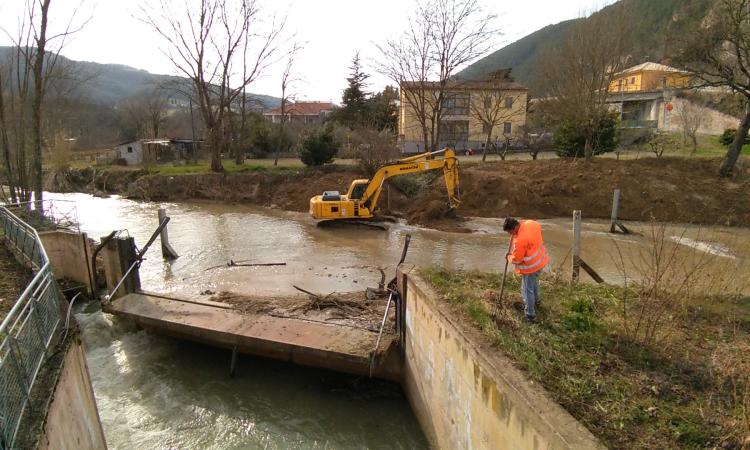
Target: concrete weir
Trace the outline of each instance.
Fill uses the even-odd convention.
[[[395,332],[384,334],[378,347],[379,332],[362,328],[236,310],[233,305],[219,302],[179,299],[141,291],[136,270],[118,293],[102,305],[106,312],[131,318],[143,327],[155,332],[233,350],[233,358],[239,352],[359,375],[368,375],[400,382],[425,435],[433,448],[516,449],[598,449],[605,448],[591,433],[505,357],[486,343],[480,333],[451,313],[413,267],[401,264],[395,281],[400,298],[395,307]],[[110,242],[105,253],[108,284],[115,281],[130,268],[129,246],[119,242]],[[371,368],[373,350],[380,349]]]
[[[105,304],[103,308],[106,312],[129,317],[144,328],[162,334],[231,349],[243,353],[359,375],[369,375],[371,358],[379,333],[358,328],[312,322],[294,318],[242,313],[233,310],[231,305],[215,302],[187,300],[139,291],[125,295]],[[395,358],[395,345],[399,336],[392,334],[384,334],[379,345],[381,357],[377,358],[373,370],[373,376],[395,380],[399,379],[399,366]]]

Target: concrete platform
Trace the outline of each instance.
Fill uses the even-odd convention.
[[[364,329],[292,318],[244,314],[236,311],[228,304],[206,301],[196,301],[167,297],[151,293],[132,293],[103,304],[103,311],[131,318],[142,327],[156,333],[230,349],[236,346],[239,352],[299,364],[359,375],[369,375],[371,355],[376,345],[378,333]],[[396,347],[398,335],[384,333],[380,343],[380,354],[376,361],[373,377],[398,380],[400,376],[400,357]],[[229,356],[226,366],[229,370]]]

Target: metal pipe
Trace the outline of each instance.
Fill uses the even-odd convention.
[[[372,377],[373,373],[375,357],[376,357],[379,346],[384,328],[385,323],[387,319],[388,312],[391,304],[393,295],[393,291],[391,291],[389,297],[387,304],[381,324],[379,333],[375,348],[374,348],[370,363],[369,374],[370,378]]]

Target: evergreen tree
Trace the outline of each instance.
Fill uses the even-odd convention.
[[[365,82],[369,76],[363,72],[360,62],[359,51],[354,56],[351,68],[351,76],[347,78],[348,84],[347,88],[344,90],[342,98],[342,105],[337,114],[337,119],[341,122],[350,126],[363,124],[366,119],[367,113],[367,101],[368,93],[364,91],[365,86]]]

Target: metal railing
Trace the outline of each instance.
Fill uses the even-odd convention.
[[[48,199],[40,202],[33,201],[25,202],[9,205],[5,205],[10,211],[27,224],[33,226],[36,230],[41,231],[63,228],[80,232],[77,214],[76,202],[71,200],[59,199]]]
[[[0,207],[0,233],[9,247],[19,259],[34,269],[35,275],[6,316],[0,325],[0,449],[4,450],[14,448],[22,416],[29,405],[31,392],[39,372],[46,360],[51,346],[54,342],[63,319],[60,307],[59,291],[47,255],[36,230],[18,217],[5,207]]]

